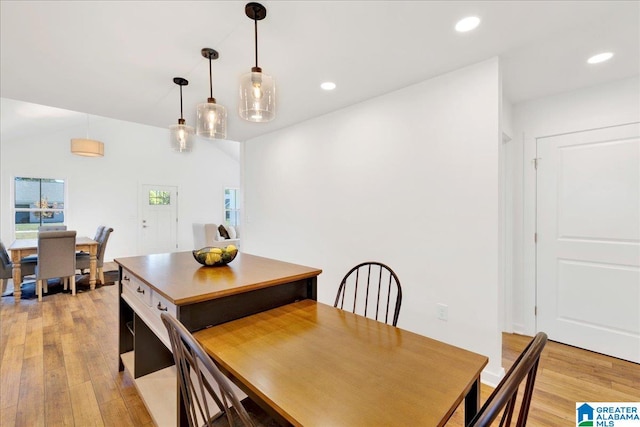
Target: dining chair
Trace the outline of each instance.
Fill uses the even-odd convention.
[[[94,240],[99,242],[100,239],[105,228],[105,226],[101,225],[100,224],[97,228],[95,235],[93,239]],[[87,254],[87,252],[81,251],[76,251],[76,254]]]
[[[383,263],[370,261],[358,264],[346,273],[341,282],[335,299],[334,306],[343,309],[351,307],[351,311],[389,324],[390,319],[393,326],[397,325],[402,299],[402,291],[400,282],[395,272],[389,267]],[[392,319],[388,318],[392,309]]]
[[[231,386],[228,380],[218,368],[210,357],[181,322],[171,315],[163,312],[161,318],[168,332],[177,373],[184,407],[190,427],[203,426],[213,427],[224,426],[232,427],[237,425],[248,427],[271,426],[275,427],[279,425],[264,411],[249,398],[240,401]],[[214,413],[209,406],[211,401],[215,402],[217,406]],[[216,384],[219,395],[213,388]]]
[[[43,289],[48,293],[48,279],[55,278],[61,278],[64,284],[65,291],[70,280],[71,288],[72,295],[76,294],[75,272],[76,268],[75,263],[75,249],[76,231],[45,231],[38,234],[38,263],[35,270],[36,280],[36,290],[39,302],[41,301]]]
[[[8,279],[12,279],[13,269],[13,264],[4,244],[0,240],[0,277],[1,291],[0,295],[4,294],[8,283]],[[23,259],[21,262],[21,282],[25,276],[29,276],[35,274],[36,260],[27,260]],[[14,283],[14,287],[20,287],[21,283]]]
[[[517,404],[518,391],[522,382],[527,378],[515,427],[522,427],[526,425],[541,353],[547,342],[547,335],[543,332],[539,332],[530,342],[520,355],[471,422],[470,427],[486,427],[491,425],[498,417],[502,413],[499,426],[511,426],[514,410]]]
[[[38,227],[38,232],[47,231],[63,231],[67,230],[67,226],[65,225],[42,225]]]
[[[103,285],[105,283],[103,267],[104,261],[104,256],[108,239],[113,230],[111,227],[99,226],[96,235],[94,238],[98,243],[96,254],[97,270],[98,278]],[[76,255],[76,269],[80,270],[83,272],[90,268],[90,254],[85,252],[78,252]]]

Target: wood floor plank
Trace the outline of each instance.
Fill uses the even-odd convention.
[[[76,426],[104,426],[104,424],[100,410],[93,388],[91,381],[86,381],[86,382],[72,386],[69,389],[70,393],[74,422]]]
[[[82,349],[82,342],[81,338],[72,333],[62,335],[62,346],[64,365],[66,367],[67,379],[70,388],[71,387],[90,381],[90,376],[87,364],[86,363]]]
[[[92,377],[91,381],[93,385],[94,390],[98,404],[102,406],[102,404],[113,400],[117,400],[122,398],[120,391],[117,385],[113,380],[113,377],[109,374],[99,377]]]
[[[44,384],[43,361],[41,355],[23,359],[18,405],[15,423],[16,426],[34,427],[45,425],[44,394],[45,391]]]
[[[24,345],[15,345],[6,347],[0,366],[0,409],[4,410],[8,408],[17,406],[18,402],[21,376],[23,364]]]
[[[43,360],[45,372],[56,369],[60,367],[64,367],[64,356],[62,346],[61,338],[55,325],[51,325],[43,328]]]
[[[45,410],[46,424],[49,426],[74,426],[74,421],[70,393],[66,381],[66,372],[64,367],[63,367],[45,372]]]
[[[128,409],[121,397],[117,398],[117,399],[108,401],[100,405],[100,408],[104,422],[105,427],[114,426],[112,427],[137,426],[131,419]]]
[[[126,372],[117,372],[114,378],[122,396],[129,410],[132,419],[136,425],[143,425],[153,421],[144,403],[137,392],[132,378]]]
[[[25,337],[25,341],[24,358],[28,358],[36,356],[42,356],[43,350],[43,337],[42,316],[37,316],[39,317],[29,319],[28,322]]]
[[[16,312],[14,321],[10,328],[9,333],[7,337],[7,347],[19,345],[23,345],[26,336],[26,332],[28,316],[28,312],[24,311],[22,312]]]
[[[0,413],[0,427],[8,427],[15,426],[16,415],[17,409],[17,405],[14,406],[1,408]]]

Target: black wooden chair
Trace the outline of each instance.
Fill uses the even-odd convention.
[[[542,350],[546,346],[547,336],[544,332],[539,332],[527,346],[520,355],[477,414],[469,424],[474,427],[485,427],[491,425],[502,412],[499,426],[512,426],[514,409],[517,405],[518,390],[522,382],[527,379],[522,398],[518,415],[515,426],[522,427],[526,425],[532,397],[536,375]]]
[[[190,427],[203,426],[213,427],[230,426],[259,427],[264,426],[275,427],[279,425],[264,412],[258,405],[248,398],[240,401],[234,392],[228,380],[217,367],[212,360],[183,324],[174,317],[162,312],[161,318],[168,332],[174,359],[184,407]],[[209,406],[211,401],[215,402],[217,406],[214,413]],[[217,386],[218,394],[213,388]]]
[[[389,324],[390,320],[393,326],[397,325],[402,299],[402,291],[400,282],[394,271],[385,264],[378,262],[364,262],[352,268],[344,277],[341,282],[335,299],[334,306],[339,308],[348,310]],[[388,318],[392,309],[392,319]]]

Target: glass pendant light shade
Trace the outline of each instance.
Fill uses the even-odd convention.
[[[193,147],[193,142],[194,128],[185,124],[184,120],[180,119],[178,124],[170,126],[170,135],[171,145],[174,150],[180,152],[191,152]]]
[[[267,12],[265,7],[259,3],[251,2],[246,4],[245,9],[246,16],[254,21],[255,64],[252,68],[250,72],[245,74],[241,77],[239,95],[240,99],[239,104],[239,114],[242,119],[252,122],[267,122],[275,119],[275,83],[272,77],[263,73],[261,68],[258,65],[258,38],[257,25],[258,21],[265,19]]]
[[[214,99],[210,97],[207,103],[202,103],[197,106],[197,135],[212,139],[226,139],[226,130],[227,112],[225,107],[217,104],[216,104]]]
[[[226,139],[226,129],[227,113],[225,107],[217,104],[213,94],[212,71],[212,60],[219,59],[219,54],[215,49],[209,48],[202,48],[201,55],[209,60],[209,73],[210,95],[206,103],[199,104],[197,107],[197,114],[196,135],[211,139]]]
[[[170,133],[170,144],[173,149],[178,152],[188,152],[192,151],[194,130],[192,126],[187,126],[184,118],[183,117],[183,110],[182,87],[188,85],[188,80],[181,77],[175,77],[173,80],[175,84],[179,85],[180,89],[180,117],[177,125],[172,125],[169,127]]]
[[[263,73],[258,67],[253,67],[252,71],[241,76],[240,87],[240,95],[239,114],[242,119],[254,122],[267,122],[275,119],[275,86],[274,79],[270,76]]]

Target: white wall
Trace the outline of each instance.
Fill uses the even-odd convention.
[[[64,178],[68,184],[68,203],[65,223],[82,235],[93,236],[98,225],[103,224],[114,228],[107,246],[105,261],[120,257],[138,255],[139,210],[138,191],[140,184],[175,185],[179,187],[178,208],[178,251],[193,250],[192,222],[220,222],[223,217],[223,190],[225,186],[240,187],[240,162],[218,148],[217,143],[197,139],[193,152],[181,154],[170,150],[168,130],[134,123],[92,116],[90,124],[90,137],[105,142],[105,154],[103,158],[78,157],[70,153],[70,137],[85,137],[87,130],[85,124],[9,140],[3,137],[0,144],[0,235],[7,245],[13,240],[11,196],[13,176],[49,178]]]
[[[513,327],[514,331],[531,335],[536,332],[534,311],[536,291],[535,286],[535,245],[533,239],[535,231],[535,211],[536,175],[531,161],[536,157],[536,138],[584,130],[593,129],[640,121],[640,78],[636,76],[588,88],[515,105],[513,110],[514,124],[514,145],[513,156],[514,176],[520,180],[520,184],[515,186],[513,196],[514,249],[513,278],[514,285],[513,302]]]
[[[498,302],[498,149],[501,138],[499,123],[500,84],[498,59],[492,59],[246,142],[242,157],[244,200],[243,251],[321,268],[318,286],[319,301],[332,304],[339,281],[349,268],[361,261],[376,260],[389,264],[398,275],[403,287],[404,298],[398,326],[490,356],[490,362],[483,375],[483,380],[494,383],[502,375],[501,360],[500,310]],[[436,318],[436,303],[448,304],[449,320],[445,322]]]

